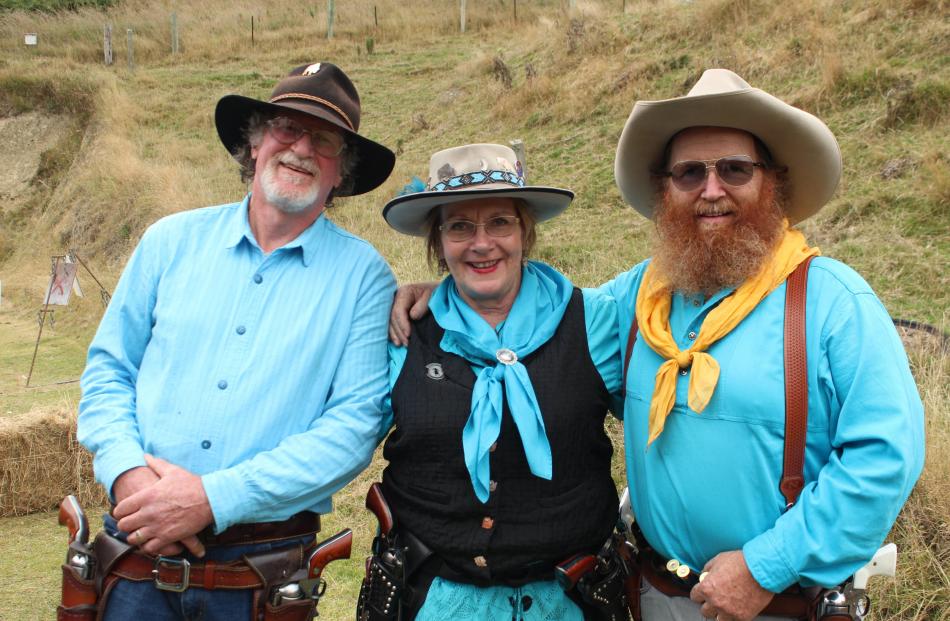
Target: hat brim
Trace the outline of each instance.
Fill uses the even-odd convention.
[[[727,93],[683,97],[667,100],[639,102],[635,105],[619,139],[615,161],[615,179],[625,201],[646,217],[652,219],[657,198],[655,182],[651,170],[661,157],[670,139],[678,132],[690,127],[704,126],[733,128],[746,131],[758,137],[769,149],[776,163],[787,167],[790,192],[785,214],[793,225],[818,212],[832,197],[840,179],[842,167],[840,149],[830,129],[816,117],[758,89],[750,88]]]
[[[427,236],[426,222],[430,211],[436,207],[488,196],[500,198],[516,198],[525,201],[528,209],[537,222],[552,219],[567,209],[574,197],[574,192],[565,189],[541,186],[529,186],[521,188],[502,188],[442,191],[438,192],[423,192],[398,196],[387,203],[383,210],[383,217],[392,228],[402,233],[415,236]]]
[[[366,193],[381,185],[389,176],[395,164],[395,154],[386,147],[362,136],[348,127],[337,114],[314,105],[297,105],[292,101],[283,101],[279,103],[271,103],[237,95],[227,95],[218,101],[215,111],[215,122],[219,137],[232,157],[245,145],[246,141],[244,134],[247,120],[253,113],[258,112],[271,116],[279,114],[286,109],[294,110],[327,121],[338,127],[345,135],[347,142],[347,148],[355,151],[357,159],[356,169],[352,174],[354,182],[349,192],[337,192],[335,196],[351,196]]]

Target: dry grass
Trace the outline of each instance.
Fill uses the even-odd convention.
[[[34,411],[20,417],[0,418],[0,509],[0,517],[23,515],[55,508],[66,494],[75,494],[83,502],[90,505],[102,504],[104,497],[102,489],[92,479],[92,458],[75,440],[75,405],[71,404],[55,410]]]
[[[891,534],[899,549],[899,580],[878,584],[880,618],[950,621],[950,380],[950,341],[919,334],[910,336],[909,353],[926,412],[927,457],[924,471]],[[942,325],[945,330],[949,323],[945,320]]]

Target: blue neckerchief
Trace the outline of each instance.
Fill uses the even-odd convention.
[[[536,476],[550,480],[552,476],[552,454],[537,399],[525,366],[520,361],[550,339],[558,327],[572,294],[573,284],[564,276],[544,263],[530,262],[523,268],[521,286],[511,310],[497,333],[487,322],[459,296],[452,276],[447,277],[434,292],[429,305],[435,319],[445,331],[440,345],[443,350],[460,356],[477,366],[485,367],[478,372],[472,395],[471,413],[463,430],[462,442],[465,461],[477,498],[483,502],[488,500],[490,478],[489,449],[499,436],[503,412],[502,394],[506,396],[510,411],[519,432],[531,472]],[[514,356],[506,355],[505,350],[513,351]]]

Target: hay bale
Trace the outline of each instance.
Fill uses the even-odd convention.
[[[55,509],[66,494],[74,494],[86,506],[100,506],[107,502],[103,490],[93,479],[91,455],[76,440],[76,414],[64,408],[60,410],[32,411],[21,416],[0,419],[0,517],[16,516]]]

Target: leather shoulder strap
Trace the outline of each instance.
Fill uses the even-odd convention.
[[[638,323],[635,315],[629,332],[624,359],[622,379],[621,395],[625,398],[628,368],[632,354],[633,347],[637,338],[638,330]]]
[[[785,439],[782,477],[779,487],[786,501],[786,510],[796,502],[804,484],[803,472],[808,411],[808,385],[806,339],[806,301],[808,268],[813,257],[809,257],[798,266],[787,279],[784,330],[785,419]]]

